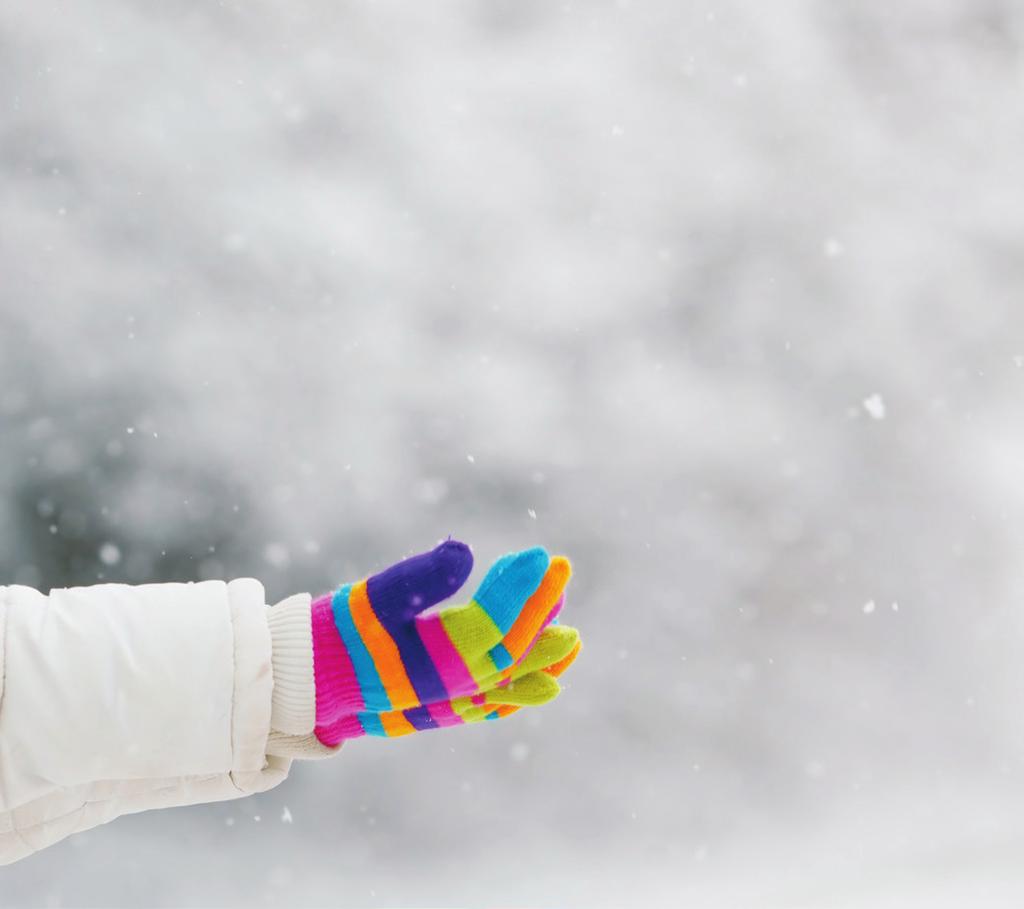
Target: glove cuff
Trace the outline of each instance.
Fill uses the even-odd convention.
[[[315,686],[315,725],[317,729],[330,726],[343,717],[351,717],[365,709],[361,690],[352,661],[335,623],[333,609],[333,595],[328,594],[313,601],[310,609]]]
[[[314,679],[314,662],[311,614],[311,595],[297,594],[277,604],[268,611],[268,623],[271,630],[273,681],[271,728],[277,732],[290,736],[304,736],[312,732],[316,723],[316,691]]]

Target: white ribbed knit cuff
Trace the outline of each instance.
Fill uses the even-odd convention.
[[[291,596],[268,610],[268,619],[272,640],[273,689],[271,726],[273,730],[291,736],[304,736],[313,732],[316,721],[316,703],[311,622],[311,597],[308,593]]]
[[[327,746],[320,742],[313,733],[301,736],[295,735],[285,735],[271,730],[267,745],[267,755],[303,760],[314,760],[328,758],[337,754],[343,746],[344,742],[332,747]]]

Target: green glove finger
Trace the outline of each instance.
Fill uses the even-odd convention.
[[[487,705],[530,706],[537,706],[553,700],[561,692],[561,687],[554,677],[542,671],[537,671],[523,676],[507,685],[495,688],[485,693]]]
[[[510,669],[487,678],[482,686],[484,690],[492,688],[505,679],[516,680],[537,671],[556,664],[568,656],[579,640],[579,631],[569,626],[550,626],[542,632],[521,662]]]

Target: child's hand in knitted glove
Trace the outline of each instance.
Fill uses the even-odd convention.
[[[579,651],[579,637],[575,629],[550,624],[561,607],[570,572],[569,561],[537,548],[507,555],[494,564],[472,599],[465,604],[434,608],[461,587],[472,569],[472,555],[464,544],[449,540],[430,552],[406,560],[369,579],[342,588],[312,602],[312,620],[316,698],[316,738],[326,747],[361,735],[396,736],[417,731],[504,716],[523,706],[545,703],[561,690],[554,677],[565,669]]]

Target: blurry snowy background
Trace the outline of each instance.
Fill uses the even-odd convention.
[[[1024,66],[1024,9],[1009,0],[861,3],[540,2],[0,2],[0,578],[40,586],[256,575],[274,598],[364,575],[451,533],[474,543],[480,573],[503,550],[539,542],[575,560],[568,617],[584,630],[587,650],[555,705],[492,727],[351,746],[337,762],[298,767],[287,784],[261,798],[125,818],[0,872],[0,906],[589,905],[1020,905],[1024,897]]]

